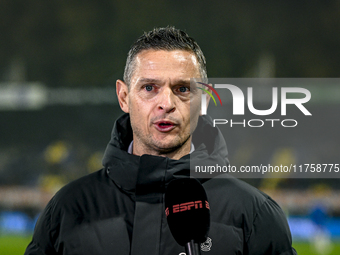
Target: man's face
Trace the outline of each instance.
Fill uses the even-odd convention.
[[[123,111],[130,113],[131,125],[133,130],[134,148],[133,146],[134,154],[140,155],[145,154],[157,155],[170,154],[176,151],[185,151],[184,155],[190,151],[191,135],[196,127],[200,109],[201,97],[201,90],[190,87],[190,78],[196,77],[200,77],[199,64],[194,54],[186,51],[178,50],[171,51],[155,50],[145,50],[137,55],[135,61],[135,67],[128,90],[125,84],[117,85],[118,99],[123,92],[126,93],[125,100],[119,100]]]

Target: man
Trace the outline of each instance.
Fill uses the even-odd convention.
[[[190,78],[206,78],[205,58],[197,43],[185,33],[172,27],[155,29],[141,36],[133,45],[128,55],[124,76],[124,81],[118,80],[116,84],[117,95],[121,109],[126,113],[116,121],[103,161],[104,169],[66,185],[51,200],[38,220],[32,242],[28,246],[25,254],[122,254],[173,255],[184,254],[184,248],[178,245],[172,236],[167,224],[164,209],[164,193],[167,185],[171,180],[190,176],[190,164],[212,162],[222,165],[228,165],[226,144],[218,129],[213,127],[209,118],[200,116],[201,91],[190,84]],[[266,195],[245,183],[234,178],[202,179],[201,181],[207,193],[211,211],[211,222],[207,240],[202,246],[203,252],[209,254],[271,254],[280,255],[297,254],[291,246],[291,237],[285,216],[279,206]]]

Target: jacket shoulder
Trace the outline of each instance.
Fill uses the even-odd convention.
[[[73,212],[83,216],[85,219],[87,214],[91,215],[96,214],[96,208],[103,206],[108,201],[115,199],[115,194],[118,193],[117,187],[111,180],[107,175],[105,168],[98,171],[82,177],[76,180],[72,181],[60,189],[53,197],[50,202],[52,207],[52,211],[56,213],[66,213]]]
[[[266,194],[256,188],[241,180],[228,176],[222,176],[219,178],[214,178],[203,184],[206,190],[211,210],[211,215],[212,221],[218,222],[227,225],[231,225],[244,230],[246,235],[250,234],[257,215],[262,214],[266,205],[273,209],[273,217],[276,217],[277,211],[282,211],[280,207]],[[281,212],[279,217],[282,217]]]
[[[104,168],[100,170],[95,172],[84,176],[69,183],[64,186],[55,194],[54,199],[59,201],[57,202],[67,202],[67,200],[71,199],[78,196],[81,193],[96,189],[102,185],[110,185],[108,184]]]
[[[243,181],[229,176],[225,178],[215,178],[208,181],[204,184],[207,194],[211,210],[211,219],[212,221],[242,229],[245,243],[245,249],[254,252],[251,254],[283,254],[284,251],[288,254],[295,254],[291,246],[292,241],[290,232],[286,217],[283,211],[280,207],[271,197]]]
[[[207,191],[209,202],[218,200],[220,204],[227,204],[231,208],[239,212],[246,210],[255,211],[259,209],[263,203],[265,203],[270,197],[256,188],[245,182],[236,178],[232,177],[228,175],[223,175],[218,178],[214,178],[204,183],[203,187],[204,186]]]

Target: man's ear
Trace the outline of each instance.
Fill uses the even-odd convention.
[[[128,86],[121,80],[117,80],[116,83],[116,92],[119,103],[120,106],[122,110],[126,113],[130,112],[129,111],[129,105],[128,90]]]
[[[208,110],[209,103],[211,98],[209,94],[207,92],[206,95],[207,108]],[[212,93],[212,91],[209,87],[208,91],[211,93]],[[211,86],[212,86],[212,84],[208,84]]]
[[[211,97],[210,96],[208,93],[204,92],[206,94],[204,94],[206,98],[206,112],[207,112],[210,100]],[[212,93],[211,89],[208,88],[208,90],[211,94]],[[202,115],[202,111],[201,109],[200,115]],[[208,84],[211,85],[212,87],[212,84]],[[202,92],[203,94],[203,91]]]

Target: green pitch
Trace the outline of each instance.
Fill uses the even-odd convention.
[[[26,248],[26,247],[31,240],[31,236],[0,236],[0,254],[3,255],[23,255]],[[293,247],[297,250],[298,254],[299,255],[318,255],[310,244],[311,243],[304,243],[298,242],[293,244]],[[339,255],[340,253],[340,242],[336,242],[338,243],[332,243],[333,248],[332,249],[331,253],[326,254],[329,255]]]
[[[0,254],[3,255],[23,255],[26,248],[28,244],[31,240],[31,236],[0,236]]]
[[[298,254],[299,255],[321,255],[315,251],[315,249],[310,243],[306,242],[295,242],[297,243],[293,243],[293,246],[296,250]],[[340,253],[340,242],[333,242],[331,245],[332,248],[331,248],[329,253],[327,253],[321,254],[324,255],[339,255]]]

